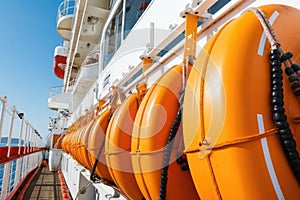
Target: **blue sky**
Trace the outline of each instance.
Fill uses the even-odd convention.
[[[58,86],[63,84],[62,80],[57,78],[54,74],[53,69],[53,55],[54,49],[57,45],[62,44],[63,40],[58,34],[56,28],[56,21],[57,9],[59,5],[63,0],[8,0],[1,2],[0,23],[0,96],[7,96],[9,101],[9,107],[15,105],[19,112],[25,112],[25,119],[29,121],[41,134],[44,139],[48,134],[48,129],[49,117],[53,116],[54,112],[48,109],[48,105],[49,88],[53,86]]]

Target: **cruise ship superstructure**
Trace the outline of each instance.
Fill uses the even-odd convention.
[[[193,0],[176,1],[158,0],[65,0],[58,6],[57,31],[65,42],[55,48],[53,72],[62,82],[62,86],[51,88],[47,107],[57,111],[49,125],[50,134],[47,142],[49,150],[49,171],[59,171],[65,182],[63,194],[64,199],[186,199],[300,199],[300,106],[299,102],[300,48],[300,2],[291,0]]]

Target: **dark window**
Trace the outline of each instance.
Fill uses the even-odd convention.
[[[119,47],[121,43],[122,22],[122,15],[123,11],[122,10],[123,4],[121,3],[118,8],[116,13],[114,17],[109,24],[106,30],[104,44],[104,52],[103,69],[105,68],[115,53]]]
[[[136,23],[137,21],[146,9],[150,3],[152,1],[150,0],[128,0],[126,1],[125,10],[125,15],[124,34],[124,40],[128,34],[133,27]]]

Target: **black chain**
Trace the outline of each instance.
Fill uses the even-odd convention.
[[[166,198],[167,185],[168,177],[168,172],[170,157],[172,148],[174,141],[174,139],[178,131],[181,121],[182,112],[182,108],[180,107],[178,111],[175,119],[172,125],[168,139],[165,151],[164,152],[162,164],[161,176],[160,189],[160,195],[159,199],[161,200],[165,200]]]
[[[275,125],[279,131],[279,135],[282,146],[289,164],[298,182],[300,183],[300,161],[299,154],[296,148],[296,142],[293,137],[291,130],[287,121],[287,117],[285,113],[284,105],[283,92],[283,78],[282,74],[281,63],[292,57],[292,53],[286,53],[281,56],[278,49],[272,49],[270,53],[271,67],[271,79],[272,77],[271,83],[272,89],[271,94],[272,98],[273,118]],[[291,87],[296,95],[299,95],[300,91],[299,80],[294,77],[294,71],[298,72],[300,68],[298,65],[294,64],[293,67],[286,67],[285,71],[289,78],[292,85]],[[295,69],[299,69],[296,71]]]

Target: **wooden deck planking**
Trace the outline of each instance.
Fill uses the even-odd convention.
[[[48,167],[42,167],[36,176],[33,180],[25,194],[24,199],[37,200],[61,200],[62,198],[59,177],[57,172],[50,172]]]

